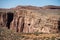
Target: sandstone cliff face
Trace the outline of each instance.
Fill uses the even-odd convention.
[[[23,8],[17,9],[19,8],[12,9],[6,10],[8,9],[4,10],[3,9],[1,10],[0,8],[0,27],[6,27],[11,30],[13,30],[17,32],[31,33],[36,33],[34,32],[42,33],[40,32],[45,33],[55,33],[60,32],[60,9],[55,10],[54,8],[53,10],[51,9],[46,10],[48,9],[39,9],[37,8],[35,9],[25,9],[26,7],[25,8],[21,9]],[[29,8],[31,8],[30,6]],[[38,9],[37,11],[36,9]]]

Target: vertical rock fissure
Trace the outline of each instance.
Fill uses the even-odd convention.
[[[7,24],[6,25],[9,30],[10,28],[10,23],[12,22],[13,18],[13,13],[9,12],[8,14],[7,12]]]
[[[18,31],[23,32],[24,26],[24,17],[19,17],[17,23],[17,32],[20,32]],[[18,22],[21,20],[21,24]],[[23,19],[21,19],[21,18],[22,18]],[[19,25],[21,26],[18,26]]]
[[[19,21],[20,17],[19,16],[17,23],[17,30],[16,30],[18,33],[19,29],[18,30]]]
[[[24,26],[24,16],[22,19],[22,20],[21,24],[22,22],[21,27],[20,30],[21,28],[20,32],[23,32]]]
[[[58,29],[60,32],[60,19],[58,22]]]

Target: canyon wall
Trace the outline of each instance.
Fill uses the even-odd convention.
[[[37,32],[37,33],[59,33],[60,32],[60,9],[41,9],[41,8],[39,9],[39,8],[36,8],[36,9],[31,9],[31,8],[30,9],[25,9],[24,7],[23,8],[20,7],[20,8],[15,8],[15,9],[13,8],[12,9],[0,9],[0,27],[5,27],[11,30],[14,30],[15,32],[34,33]],[[37,10],[38,9],[38,10]]]

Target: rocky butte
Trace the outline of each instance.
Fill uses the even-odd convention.
[[[59,33],[60,31],[60,6],[57,6],[50,5],[42,7],[30,6],[18,6],[14,8],[6,9],[0,8],[0,27],[5,27],[11,30],[14,30],[16,32],[31,33],[36,33],[34,32],[42,33],[40,32],[45,33]]]

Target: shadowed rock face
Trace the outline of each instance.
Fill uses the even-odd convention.
[[[50,6],[45,9],[42,7],[26,6],[17,6],[19,7],[8,9],[0,9],[0,27],[6,27],[11,30],[13,30],[17,32],[31,33],[37,32],[41,33],[39,32],[46,33],[55,33],[60,32],[60,8],[59,10],[56,5],[56,8],[58,10],[52,9],[54,10],[50,9],[53,8]],[[46,10],[47,8],[51,10]],[[54,7],[55,9],[55,6],[53,6]],[[52,8],[50,8],[50,7],[51,7]]]
[[[60,9],[60,6],[59,6],[47,5],[49,6],[45,6],[42,8],[47,9]]]
[[[7,16],[7,22],[6,26],[7,26],[9,30],[10,28],[10,23],[12,22],[13,18],[13,13],[10,13],[10,12],[6,14]]]

